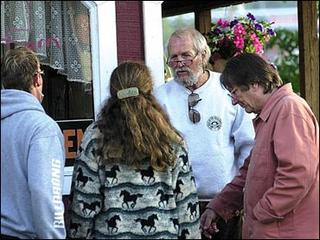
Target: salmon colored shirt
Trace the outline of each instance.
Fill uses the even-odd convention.
[[[224,189],[221,193],[208,204],[208,208],[212,209],[220,216],[226,220],[239,213],[242,208],[244,209],[243,238],[303,238],[308,239],[319,238],[319,126],[314,115],[304,99],[293,93],[291,84],[286,84],[273,93],[267,101],[261,112],[254,120],[256,134],[255,145],[240,172]]]

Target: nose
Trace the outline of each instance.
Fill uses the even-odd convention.
[[[235,105],[239,103],[238,99],[236,98],[238,97],[233,96],[232,99],[232,104]]]
[[[179,68],[184,66],[183,60],[179,60],[178,62],[177,60],[177,67],[179,67]]]

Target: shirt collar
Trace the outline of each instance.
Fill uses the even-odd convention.
[[[292,93],[293,92],[291,83],[288,83],[284,85],[280,87],[280,88],[273,92],[262,109],[262,110],[258,116],[256,117],[262,119],[263,121],[267,121],[275,105],[285,96]]]

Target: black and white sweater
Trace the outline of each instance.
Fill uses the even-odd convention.
[[[147,161],[138,169],[128,165],[116,164],[104,165],[96,160],[98,146],[102,140],[98,129],[93,123],[85,132],[77,159],[75,163],[71,190],[72,198],[70,208],[70,221],[68,225],[68,237],[73,238],[95,238],[146,239],[150,238],[157,239],[200,239],[199,210],[198,198],[191,166],[188,160],[187,152],[183,146],[174,146],[177,154],[177,164],[162,172],[155,171]]]

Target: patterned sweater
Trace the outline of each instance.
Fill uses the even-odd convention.
[[[70,238],[108,238],[133,239],[137,238],[144,239],[200,239],[199,210],[198,198],[191,166],[188,160],[187,152],[183,146],[174,146],[177,157],[176,165],[162,172],[155,171],[147,160],[138,168],[122,164],[111,164],[107,165],[100,163],[96,160],[97,150],[102,141],[101,135],[96,125],[92,124],[86,130],[74,168],[71,191],[70,220],[67,231]]]

